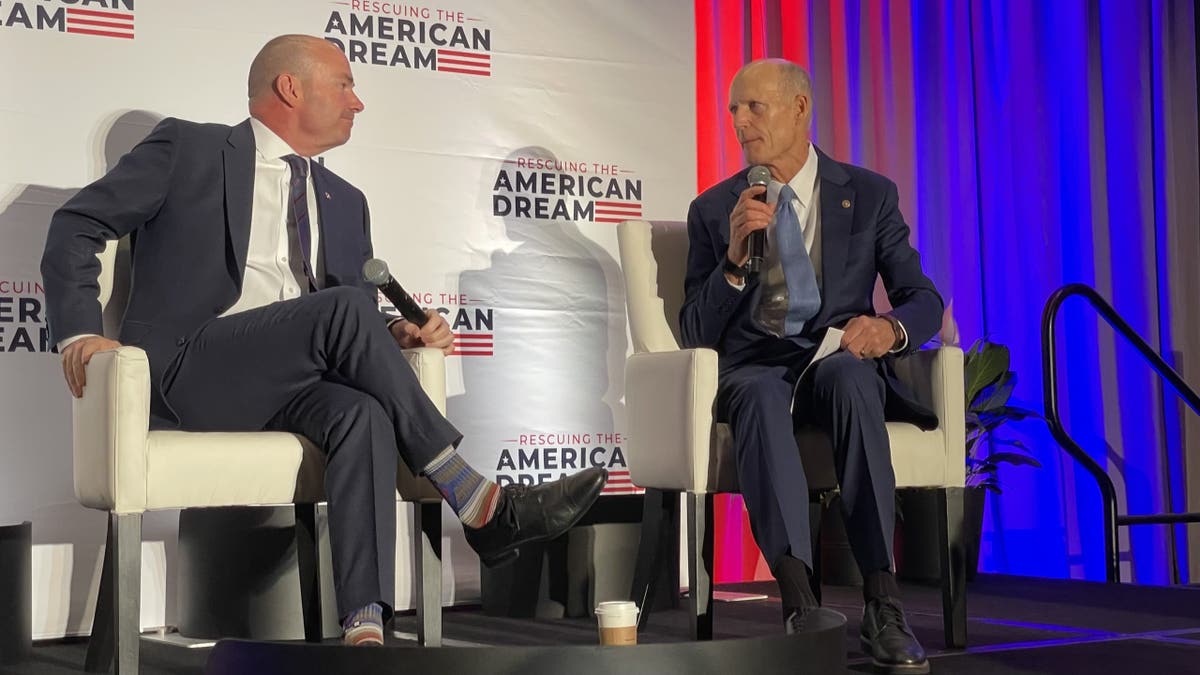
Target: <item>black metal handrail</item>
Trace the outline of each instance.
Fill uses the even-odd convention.
[[[1200,513],[1170,513],[1120,516],[1117,511],[1116,491],[1112,480],[1103,467],[1081,448],[1064,429],[1059,412],[1057,386],[1055,320],[1062,304],[1073,295],[1083,297],[1117,333],[1127,339],[1149,363],[1160,377],[1166,380],[1194,413],[1200,415],[1200,397],[1124,319],[1118,315],[1114,308],[1092,288],[1083,284],[1069,284],[1055,291],[1046,302],[1042,320],[1043,382],[1046,421],[1055,440],[1094,477],[1104,500],[1105,556],[1107,580],[1112,583],[1120,583],[1118,526],[1147,524],[1200,523]],[[1169,474],[1166,483],[1168,509],[1172,503]],[[1173,566],[1177,564],[1173,543],[1170,560]],[[1169,472],[1169,464],[1164,456],[1164,472]],[[1173,567],[1175,581],[1178,582],[1178,570]]]

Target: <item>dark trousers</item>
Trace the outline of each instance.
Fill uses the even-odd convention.
[[[808,484],[794,435],[794,425],[811,424],[830,435],[849,541],[862,573],[891,569],[894,522],[894,479],[884,415],[886,387],[874,360],[860,360],[840,351],[814,364],[797,387],[797,367],[807,361],[807,354],[797,356],[793,364],[781,364],[778,359],[735,366],[721,372],[718,397],[718,418],[731,426],[741,486],[754,537],[768,564],[773,565],[786,553],[812,566]]]
[[[394,601],[396,514],[395,495],[397,456],[417,474],[441,451],[462,437],[428,399],[371,299],[358,288],[337,287],[211,321],[190,337],[164,379],[164,396],[179,417],[182,429],[196,431],[283,431],[302,434],[326,453],[325,485],[339,617],[371,602],[384,602],[387,615]]]

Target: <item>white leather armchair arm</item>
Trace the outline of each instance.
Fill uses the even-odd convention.
[[[629,435],[627,456],[632,480],[636,485],[656,487],[660,489],[705,492],[709,474],[713,410],[717,387],[717,355],[714,350],[704,348],[634,354],[628,358],[625,371],[626,401]]]
[[[441,349],[423,347],[404,350],[403,354],[417,376],[422,388],[441,413],[445,416],[446,397],[445,356]]]
[[[943,346],[936,349],[919,350],[896,360],[896,376],[907,384],[918,401],[932,410],[937,416],[943,435],[946,458],[946,484],[961,487],[965,481],[965,404],[962,393],[964,389],[963,372],[963,352],[958,346]]]
[[[404,350],[404,355],[409,364],[413,368],[424,391],[440,412],[445,415],[446,401],[445,354],[439,349],[424,347]],[[397,478],[397,488],[402,498],[407,501],[438,502],[442,501],[442,495],[428,480],[414,476],[405,463],[400,462]]]
[[[146,479],[150,384],[149,366],[145,352],[140,348],[124,346],[117,349],[95,353],[86,368],[87,383],[80,399],[73,399],[73,420],[74,484],[77,497],[84,506],[120,513],[134,513],[146,510]]]

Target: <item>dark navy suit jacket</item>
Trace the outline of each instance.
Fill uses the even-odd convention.
[[[817,315],[806,323],[804,334],[795,341],[803,345],[816,344],[827,327],[840,327],[857,315],[874,315],[873,292],[876,278],[881,275],[893,309],[891,314],[901,321],[909,337],[905,351],[917,349],[935,334],[942,324],[943,300],[921,267],[918,253],[909,245],[909,229],[898,208],[898,193],[893,181],[863,168],[835,161],[817,149],[820,187],[821,231],[822,303]],[[692,202],[688,215],[689,249],[684,301],[680,319],[682,338],[687,347],[709,347],[718,351],[722,370],[762,360],[782,341],[759,328],[751,317],[760,291],[754,280],[741,293],[727,282],[722,267],[730,241],[729,216],[740,195],[749,186],[746,169],[703,192]],[[888,415],[932,428],[937,422],[930,411],[916,403],[893,374],[890,356],[880,360],[881,372],[888,384]]]
[[[120,343],[141,347],[148,353],[152,385],[152,414],[161,421],[175,419],[162,397],[161,382],[182,345],[206,322],[220,315],[239,299],[249,242],[256,147],[249,120],[238,125],[200,124],[167,117],[105,176],[80,190],[52,218],[42,264],[49,327],[54,341],[84,333],[101,334],[103,327],[97,280],[100,268],[96,255],[108,241],[131,234],[132,284],[119,336]],[[367,204],[362,192],[315,162],[310,163],[319,212],[320,250],[324,263],[322,286],[355,285],[375,299],[377,291],[361,278],[361,264],[372,256]]]

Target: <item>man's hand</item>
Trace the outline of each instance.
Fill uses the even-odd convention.
[[[420,347],[440,348],[447,356],[453,351],[453,335],[445,318],[435,310],[426,308],[425,312],[429,319],[422,328],[413,323],[402,319],[391,324],[390,329],[400,347],[404,349]]]
[[[118,349],[122,345],[115,341],[99,336],[88,336],[71,343],[62,351],[62,359],[64,375],[72,395],[77,398],[81,398],[86,382],[86,366],[96,352]]]
[[[749,257],[747,239],[751,232],[766,229],[774,216],[775,205],[761,202],[756,199],[757,196],[766,192],[766,186],[752,186],[743,191],[730,215],[730,242],[727,254],[729,260],[739,266],[745,265]]]
[[[887,319],[865,315],[853,318],[846,324],[841,341],[842,348],[859,359],[877,358],[889,352],[895,344],[896,338],[892,325]]]

